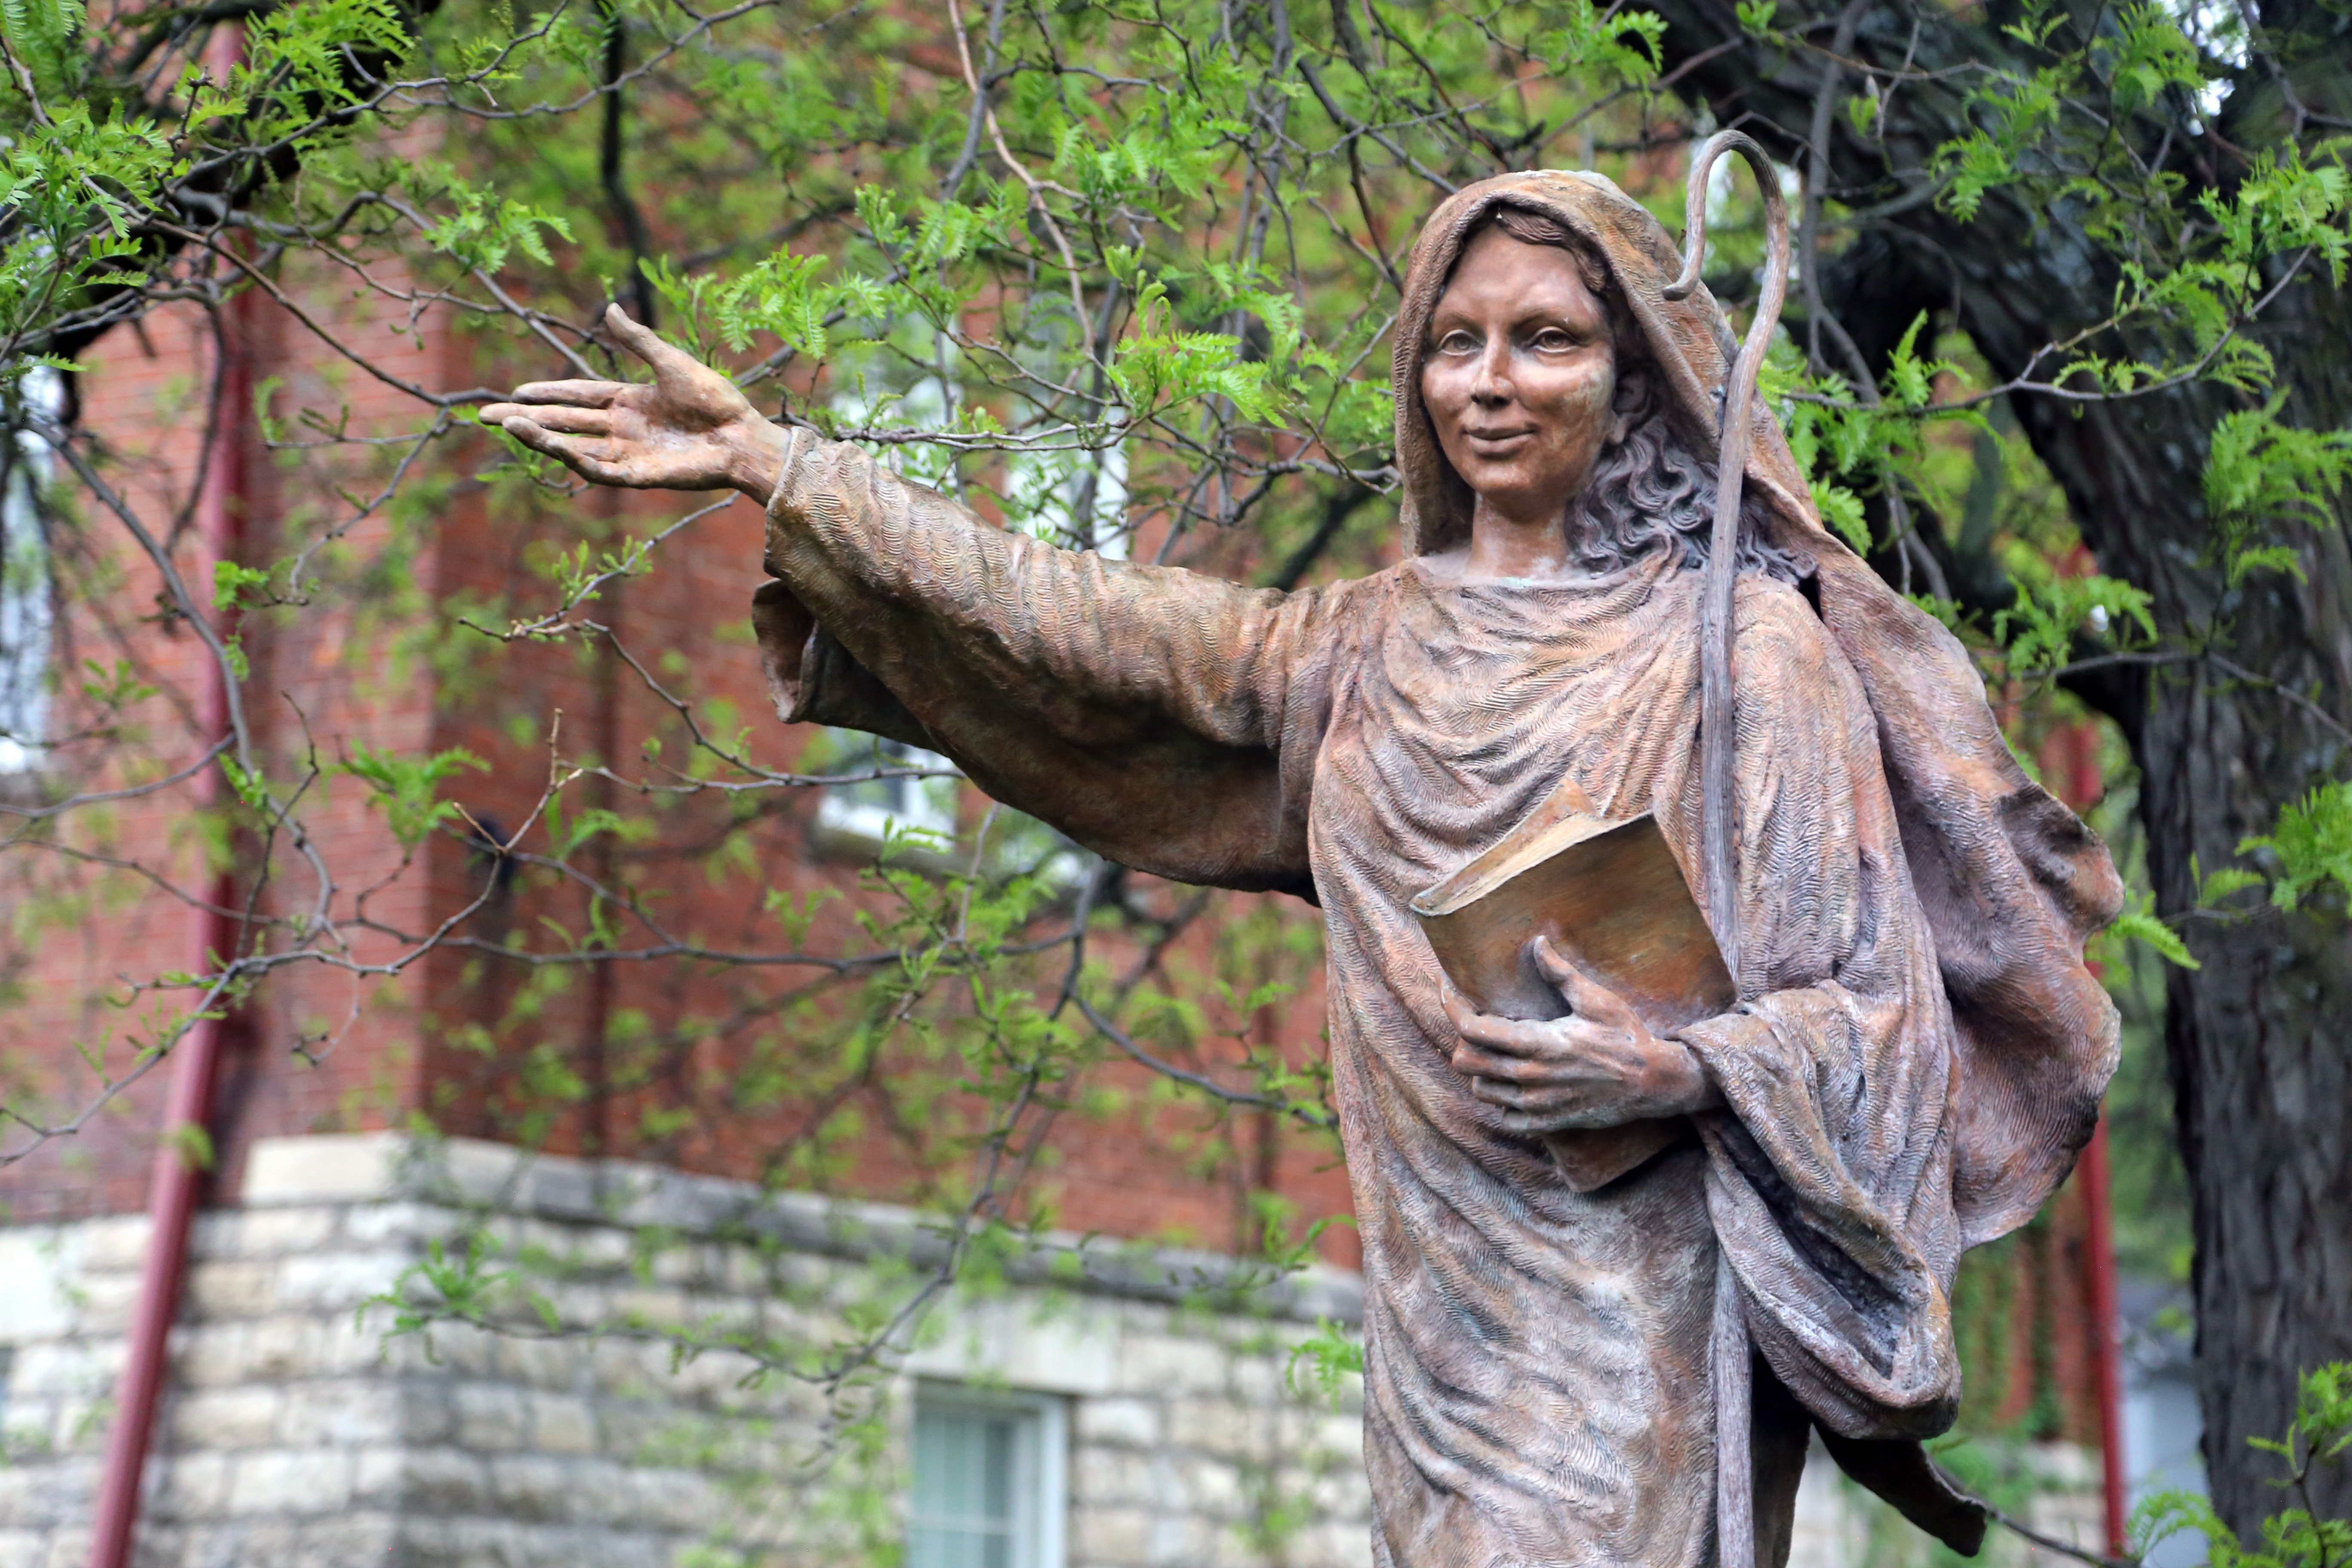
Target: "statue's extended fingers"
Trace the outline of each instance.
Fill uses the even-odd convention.
[[[499,420],[499,427],[526,447],[551,456],[566,457],[558,435],[541,425],[533,416],[516,414]]]
[[[653,330],[635,321],[616,303],[609,304],[605,318],[607,329],[627,348],[655,369],[657,375],[697,372],[704,368],[699,361],[667,342]]]
[[[564,434],[606,437],[611,435],[614,416],[610,410],[597,407],[577,407],[558,405],[534,409],[527,415],[520,415],[539,428]]]
[[[570,436],[548,430],[530,418],[518,417],[506,420],[502,427],[525,446],[562,462],[593,481],[605,484],[625,484],[628,482],[600,439]]]
[[[511,402],[528,405],[559,405],[597,408],[607,407],[634,384],[583,379],[571,379],[524,384],[509,395]]]

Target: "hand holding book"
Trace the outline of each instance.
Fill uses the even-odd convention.
[[[1577,1192],[1597,1192],[1690,1134],[1686,1113],[1717,1102],[1691,1052],[1671,1037],[1678,1028],[1733,1007],[1738,997],[1708,927],[1654,817],[1602,819],[1571,780],[1502,839],[1412,903],[1447,981],[1446,1007],[1465,1045],[1453,1058],[1483,1100],[1507,1110],[1513,1133],[1543,1139],[1563,1177]]]
[[[1506,1110],[1505,1125],[1512,1132],[1531,1135],[1564,1131],[1614,1127],[1647,1119],[1673,1117],[1708,1108],[1719,1100],[1695,1055],[1684,1044],[1654,1035],[1630,1004],[1576,968],[1540,934],[1529,943],[1529,955],[1539,973],[1559,990],[1571,1010],[1568,1017],[1540,1021],[1515,1020],[1475,1012],[1448,983],[1444,997],[1449,1016],[1462,1038],[1451,1064],[1470,1079],[1477,1098]]]

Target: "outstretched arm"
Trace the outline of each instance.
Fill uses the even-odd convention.
[[[1322,723],[1334,613],[1348,591],[1261,592],[1180,570],[1101,561],[994,529],[945,497],[901,479],[856,447],[772,426],[725,379],[614,309],[607,324],[656,374],[651,384],[573,381],[531,384],[482,416],[597,483],[667,489],[736,488],[769,504],[768,586],[753,609],[764,664],[784,717],[871,730],[946,752],[996,799],[1037,816],[1119,862],[1191,882],[1312,892],[1306,851],[1306,797]]]
[[[856,447],[794,430],[770,511],[767,565],[803,609],[814,630],[796,658],[762,634],[772,671],[798,668],[788,715],[880,728],[837,713],[824,687],[846,692],[827,672],[846,664],[869,676],[994,798],[1036,816],[1118,862],[1198,884],[1308,891],[1306,804],[1328,707],[1332,651],[1353,586],[1283,595],[1181,570],[1108,561],[986,525],[947,498],[894,474]]]
[[[672,489],[736,489],[764,504],[781,476],[786,433],[762,416],[728,377],[670,344],[614,304],[608,307],[605,325],[617,340],[653,368],[652,384],[572,379],[528,384],[516,389],[510,401],[485,406],[479,417],[600,485]]]

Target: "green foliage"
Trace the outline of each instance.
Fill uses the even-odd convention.
[[[212,604],[215,610],[234,610],[254,591],[267,589],[270,574],[244,566],[232,561],[219,561],[214,564],[215,588]]]
[[[1279,390],[1270,384],[1268,365],[1242,359],[1240,340],[1230,335],[1174,330],[1166,285],[1154,280],[1139,296],[1139,329],[1126,342],[1109,374],[1129,406],[1145,418],[1164,418],[1185,402],[1210,397],[1223,398],[1245,420],[1272,424],[1284,412]]]
[[[2011,184],[2019,176],[2019,157],[2040,142],[2058,123],[2067,73],[2053,68],[2021,76],[1998,76],[1978,95],[1990,124],[1936,149],[1933,168],[1943,183],[1939,199],[1963,222],[1976,219],[1987,194]],[[2011,31],[2026,35],[2057,26],[2064,20],[2044,5],[2025,6],[2025,21],[2011,24]]]
[[[2189,970],[2201,967],[2175,929],[2147,908],[2125,910],[2101,935],[2108,942],[2133,941],[2144,942],[2168,963]]]
[[[358,742],[340,771],[370,785],[372,802],[384,812],[389,828],[404,850],[412,851],[438,826],[461,815],[457,803],[436,798],[439,784],[465,770],[488,771],[488,763],[462,748],[448,749],[426,757],[410,757],[376,750]]]
[[[2116,35],[2102,51],[2111,102],[2117,111],[2126,113],[2159,102],[2168,88],[2196,91],[2205,85],[2207,75],[2198,51],[2173,18],[2154,5],[2125,5],[2118,10]]]
[[[2334,500],[2352,473],[2352,431],[2315,432],[2282,426],[2276,418],[2285,400],[2282,393],[2257,408],[2228,414],[2214,427],[2203,477],[2204,498],[2232,586],[2256,566],[2287,571],[2300,579],[2303,571],[2291,544],[2261,542],[2271,525],[2292,520],[2312,529],[2335,526]]]
[[[572,228],[567,217],[453,177],[431,182],[439,188],[435,192],[448,207],[446,215],[425,228],[422,238],[435,250],[454,258],[468,271],[499,272],[517,252],[543,266],[554,265],[548,243],[550,238],[572,239]]]
[[[2250,1546],[2219,1516],[2206,1495],[2178,1490],[2158,1491],[2143,1500],[2134,1510],[2129,1531],[2133,1554],[2141,1559],[2172,1538],[2189,1534],[2202,1539],[2210,1568],[2332,1568],[2352,1556],[2352,1521],[2324,1516],[2315,1508],[2311,1480],[2321,1467],[2337,1464],[2352,1446],[2352,1363],[2328,1363],[2302,1376],[2294,1415],[2283,1439],[2249,1439],[2254,1448],[2277,1457],[2284,1474],[2273,1481],[2294,1502],[2263,1521],[2260,1543]]]
[[[1302,1392],[1300,1379],[1302,1365],[1314,1391],[1336,1409],[1342,1392],[1350,1378],[1360,1377],[1364,1370],[1364,1347],[1360,1335],[1328,1318],[1319,1316],[1315,1332],[1297,1344],[1292,1351],[1286,1375],[1294,1392]]]
[[[68,94],[83,76],[83,60],[77,46],[86,23],[85,7],[77,0],[0,0],[0,38],[4,38],[11,55],[27,71],[35,89],[47,98]]]
[[[2215,907],[2231,894],[2247,889],[2265,886],[2264,880],[2260,874],[2244,868],[2225,867],[2210,875],[2199,878],[2198,902],[2200,908]]]
[[[2011,578],[2017,593],[2011,606],[1994,615],[1992,637],[2006,647],[2010,673],[2021,676],[2053,674],[2072,659],[2074,640],[2088,630],[2128,647],[2137,638],[2152,641],[2157,634],[2148,594],[2128,584],[2099,574],[2071,577],[2050,572],[2031,554],[2012,554]]]
[[[367,102],[374,94],[349,68],[352,53],[376,58],[380,69],[399,68],[412,40],[399,11],[389,0],[310,0],[306,5],[258,12],[244,27],[243,59],[218,95],[198,95],[197,123],[243,114],[257,135],[305,149],[328,145],[335,137],[333,109]]]
[[[1933,422],[1976,427],[1983,421],[1973,410],[1939,407],[1935,395],[1937,382],[1958,368],[1943,358],[1920,356],[1917,342],[1927,322],[1925,314],[1916,319],[1895,344],[1880,385],[1857,396],[1848,379],[1833,372],[1814,372],[1785,354],[1769,362],[1759,392],[1777,405],[1795,461],[1811,478],[1813,500],[1825,523],[1858,552],[1867,554],[1875,547],[1864,510],[1865,494],[1896,491],[1919,466]]]
[[[2221,255],[2242,265],[2307,249],[2324,264],[2333,282],[2343,283],[2352,253],[2352,237],[2345,223],[2352,205],[2352,176],[2341,160],[2349,143],[2341,138],[2320,143],[2308,153],[2297,144],[2263,149],[2255,154],[2248,175],[2231,192],[2202,192],[2198,199],[2205,216],[2218,226],[2224,242]]]
[[[434,1358],[430,1332],[436,1324],[452,1321],[480,1325],[492,1321],[507,1293],[518,1286],[523,1275],[518,1268],[492,1268],[501,1249],[497,1238],[485,1228],[476,1227],[462,1233],[454,1250],[440,1237],[429,1240],[424,1257],[405,1269],[390,1289],[360,1303],[354,1321],[363,1329],[370,1315],[383,1310],[392,1314],[385,1339],[419,1337],[430,1360]],[[533,1311],[545,1322],[553,1313],[543,1297],[533,1297]]]
[[[1526,50],[1530,58],[1543,62],[1550,74],[1558,78],[1586,70],[1613,86],[1637,86],[1649,80],[1662,68],[1664,20],[1650,12],[1622,6],[1599,7],[1590,0],[1577,0],[1563,8],[1559,22],[1533,33]],[[1764,23],[1769,26],[1770,4],[1764,5]]]
[[[198,1122],[182,1122],[172,1128],[165,1135],[168,1142],[175,1151],[184,1163],[194,1170],[208,1171],[214,1167],[216,1158],[215,1145],[208,1128]]]
[[[680,278],[662,258],[648,258],[645,271],[666,300],[699,330],[706,320],[714,320],[724,345],[740,353],[750,346],[755,333],[769,333],[797,353],[821,360],[827,348],[827,318],[842,293],[819,288],[814,276],[825,267],[824,258],[777,252],[740,277],[710,289],[705,277]]]
[[[2270,834],[2247,837],[2238,847],[2241,854],[2266,851],[2278,868],[2272,881],[2272,900],[2279,909],[2294,910],[2319,892],[2331,891],[2340,897],[2352,893],[2352,784],[2339,781],[2315,786],[2301,800],[2283,806]]]

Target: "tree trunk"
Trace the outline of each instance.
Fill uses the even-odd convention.
[[[2280,1436],[2293,1416],[2299,1373],[2352,1354],[2352,1089],[2343,1033],[2352,1022],[2352,941],[2338,916],[2264,911],[2232,923],[2191,918],[2182,929],[2203,967],[2171,972],[2167,1031],[2184,1153],[2194,1194],[2199,1375],[2211,1492],[2224,1519],[2244,1534],[2286,1502],[2270,1482],[2280,1468],[2246,1440]],[[2210,431],[2220,416],[2252,401],[2212,385],[2082,408],[2041,396],[2014,400],[2032,444],[2063,488],[2101,569],[2150,591],[2168,645],[2211,644],[2233,664],[2304,694],[2340,721],[2352,683],[2352,559],[2336,529],[2297,540],[2308,582],[2258,570],[2233,592],[2213,562],[2200,483]],[[2196,870],[2232,864],[2242,837],[2271,829],[2279,807],[2332,774],[2345,758],[2344,731],[2273,687],[2202,659],[2135,670],[2092,695],[2123,724],[2145,775],[2141,804],[2158,910],[2170,916],[2196,906]],[[2116,272],[2063,210],[2032,213],[1996,196],[1967,225],[1926,201],[1876,219],[1822,275],[1826,301],[1875,367],[1923,309],[1957,322],[2005,378],[2042,344],[2102,319],[2111,307]],[[2328,430],[2352,425],[2352,301],[2321,279],[2280,298],[2258,334],[2276,358],[2287,423]],[[1790,163],[1800,162],[1822,75],[1817,57],[1795,58],[1750,45],[1696,66],[1683,86]],[[1832,95],[1832,178],[1861,207],[1894,190],[1892,172],[1921,169],[1934,146],[1968,128],[1963,79],[1903,84],[1875,146],[1856,137],[1843,112],[1852,77]],[[1883,5],[1861,13],[1852,58],[1931,68],[1974,58],[2032,65],[1984,13]],[[1669,22],[1668,68],[1739,36],[1731,0],[1652,0]],[[2217,121],[2226,142],[2270,145],[2279,105],[2257,67]],[[2231,150],[2184,116],[2174,127],[2173,163],[2197,184],[2233,174]],[[1784,4],[1775,25],[1825,43],[1838,14],[1827,0]],[[2315,1500],[2326,1512],[2352,1515],[2352,1477],[2333,1466]],[[2337,80],[2316,88],[2333,108],[2344,88]]]

